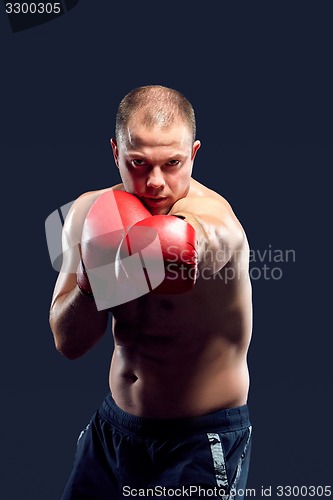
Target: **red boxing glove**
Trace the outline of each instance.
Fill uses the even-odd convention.
[[[192,289],[195,283],[197,276],[197,263],[196,236],[194,228],[188,223],[177,216],[163,215],[155,215],[138,222],[131,228],[121,246],[121,260],[125,264],[124,257],[138,253],[144,254],[144,263],[143,265],[146,269],[146,277],[150,290],[155,293],[172,294],[183,293]],[[156,266],[157,261],[163,259],[165,274],[163,281],[158,280],[159,285],[155,288],[153,284],[156,280],[154,274],[154,269],[159,270],[159,265]],[[157,235],[160,246],[151,244]]]
[[[150,216],[150,213],[144,206],[137,197],[124,191],[114,190],[110,190],[100,195],[92,205],[84,222],[81,240],[81,253],[82,261],[77,272],[77,282],[80,289],[85,293],[92,296],[93,292],[87,273],[89,274],[89,270],[100,268],[115,261],[115,255],[120,244],[129,228],[139,221]],[[98,278],[96,278],[96,287],[98,284]]]

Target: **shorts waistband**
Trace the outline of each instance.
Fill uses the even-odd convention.
[[[117,406],[110,393],[105,399],[99,411],[99,415],[119,430],[135,435],[145,437],[150,437],[183,435],[203,434],[209,432],[221,432],[234,431],[246,428],[250,426],[250,422],[248,406],[244,405],[239,407],[219,410],[202,416],[192,417],[163,419],[140,417],[127,413]]]

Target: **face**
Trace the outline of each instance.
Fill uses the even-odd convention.
[[[193,164],[196,153],[200,146],[199,140],[193,143],[191,133],[187,124],[182,121],[175,122],[168,129],[163,129],[158,126],[148,128],[141,123],[139,119],[132,119],[118,143],[115,139],[111,140],[115,161],[119,169],[125,190],[137,196],[152,214],[167,214],[176,201],[186,196],[189,190]]]

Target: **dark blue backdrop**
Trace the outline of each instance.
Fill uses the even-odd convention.
[[[278,498],[276,486],[332,485],[332,413],[330,401],[332,392],[330,300],[331,274],[329,203],[332,162],[332,37],[330,3],[264,2],[222,3],[217,11],[215,2],[122,3],[78,1],[58,19],[13,33],[3,5],[0,11],[1,47],[1,73],[2,255],[2,401],[1,450],[4,474],[0,486],[0,496],[5,499],[58,500],[71,468],[77,436],[107,393],[108,368],[112,350],[111,334],[81,360],[66,361],[55,350],[48,322],[48,311],[56,274],[49,261],[43,224],[48,215],[83,192],[119,182],[108,141],[112,134],[116,108],[125,93],[140,84],[160,83],[181,90],[195,106],[201,145],[193,176],[226,197],[246,229],[253,252],[254,330],[249,359],[251,374],[250,408],[254,427],[254,439],[249,484],[260,498],[262,485],[273,488],[271,498]]]

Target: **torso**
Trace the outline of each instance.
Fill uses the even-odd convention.
[[[246,403],[249,385],[249,378],[246,358],[252,330],[251,288],[247,270],[243,272],[239,268],[246,268],[247,246],[246,241],[243,248],[222,270],[209,278],[200,272],[196,286],[188,293],[177,295],[160,295],[151,293],[112,309],[114,341],[115,345],[110,372],[110,389],[117,404],[126,412],[140,416],[156,418],[174,418],[201,415],[220,409],[239,406]],[[196,196],[205,195],[208,190],[194,181],[192,191]]]

